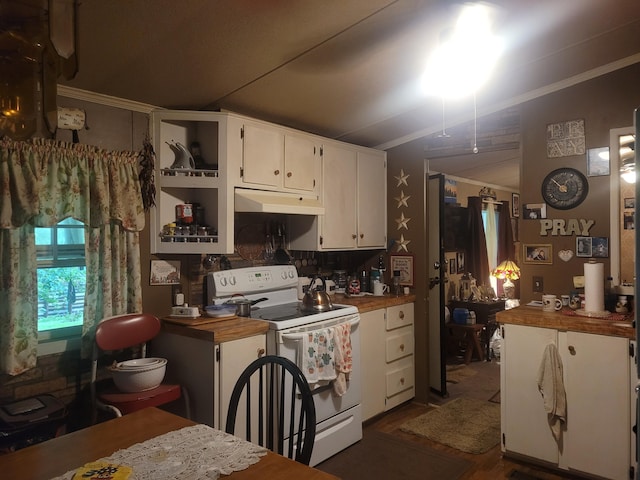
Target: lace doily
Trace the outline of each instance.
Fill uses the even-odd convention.
[[[192,480],[217,480],[221,474],[228,475],[235,471],[243,470],[259,461],[266,453],[267,449],[205,425],[199,424],[164,434],[116,452],[100,461],[129,466],[134,470],[129,480],[153,480],[185,478]],[[51,480],[72,480],[75,469]]]

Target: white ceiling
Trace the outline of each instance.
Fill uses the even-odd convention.
[[[132,0],[126,1],[80,0],[78,15],[78,72],[74,79],[59,81],[67,86],[172,109],[225,109],[353,143],[385,149],[439,131],[442,127],[442,100],[422,96],[416,88],[427,56],[443,29],[452,25],[457,2],[442,0]],[[499,28],[507,43],[507,51],[489,86],[477,94],[477,112],[481,116],[640,60],[640,2],[636,0],[494,0],[499,7]],[[518,189],[518,149],[485,155],[481,153],[463,161],[444,161],[434,170]],[[446,104],[446,122],[452,125],[473,117],[473,101]]]

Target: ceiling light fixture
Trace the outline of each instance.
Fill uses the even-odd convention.
[[[477,91],[488,79],[502,51],[501,40],[491,31],[491,19],[492,11],[487,4],[466,4],[459,15],[454,28],[443,31],[439,45],[430,57],[424,77],[423,85],[427,94],[437,95],[449,98],[461,98]]]
[[[632,134],[620,140],[619,157],[621,161],[620,172],[621,178],[626,182],[631,184],[636,183],[635,156],[635,138]]]

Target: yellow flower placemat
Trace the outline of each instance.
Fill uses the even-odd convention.
[[[88,463],[77,469],[72,479],[73,480],[126,480],[129,478],[133,471],[131,467],[104,462],[97,461]]]

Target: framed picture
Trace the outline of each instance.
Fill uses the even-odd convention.
[[[552,255],[552,244],[523,244],[523,263],[530,264],[552,264],[553,260]]]
[[[608,237],[576,237],[576,257],[582,257],[607,258],[609,255]]]
[[[479,287],[476,285],[471,285],[470,289],[471,289],[472,294],[475,301],[482,301],[483,297]]]
[[[523,205],[523,219],[527,220],[547,219],[546,205],[545,203],[541,203],[537,204],[527,204]]]
[[[624,208],[627,209],[634,209],[635,207],[635,198],[633,197],[629,197],[631,198],[624,198]]]
[[[604,176],[610,174],[609,147],[601,147],[597,148],[589,149],[587,153],[587,176]]]
[[[406,286],[412,287],[414,283],[414,257],[410,254],[390,254],[390,269],[392,272],[396,271],[400,271],[400,284]]]
[[[609,256],[609,252],[608,237],[591,237],[591,241],[592,257],[601,258],[606,258]]]
[[[151,260],[150,277],[150,285],[172,285],[180,283],[180,261]]]
[[[452,275],[457,273],[456,259],[454,258],[450,258],[448,261],[449,270],[449,274]]]
[[[623,213],[623,221],[624,229],[627,230],[634,230],[635,228],[635,212],[633,211],[628,211]]]
[[[465,256],[464,252],[456,252],[456,257],[457,273],[464,273],[465,269]]]
[[[591,237],[582,237],[578,236],[580,237],[576,237],[576,257],[592,257],[592,246]]]
[[[512,213],[512,217],[516,218],[520,217],[520,195],[517,193],[512,193],[512,201],[511,205]]]

